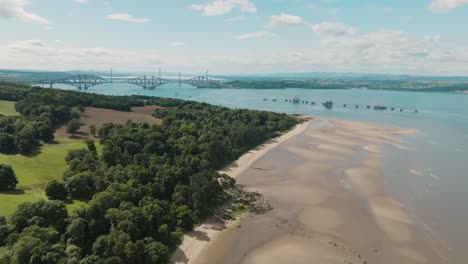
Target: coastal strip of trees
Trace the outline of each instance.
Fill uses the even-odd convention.
[[[223,83],[223,87],[228,88],[253,89],[283,89],[290,88],[313,89],[348,89],[353,87],[346,83],[324,83],[319,80],[315,80],[311,79],[312,80],[236,80]]]
[[[46,187],[46,194],[49,199],[21,204],[8,220],[0,216],[0,263],[167,263],[172,253],[180,243],[183,234],[211,215],[214,210],[230,198],[226,190],[233,187],[235,181],[225,175],[220,175],[217,171],[250,149],[290,129],[297,123],[296,119],[284,114],[246,110],[236,110],[207,104],[179,100],[147,97],[116,97],[47,89],[12,86],[6,89],[0,84],[0,99],[17,100],[17,109],[22,115],[9,124],[23,123],[30,126],[45,114],[55,125],[71,120],[71,108],[79,105],[118,108],[123,101],[127,108],[134,105],[151,104],[163,106],[155,111],[154,116],[163,120],[161,125],[151,125],[144,123],[106,124],[97,131],[99,142],[103,147],[100,155],[96,150],[95,141],[86,140],[87,148],[69,152],[65,160],[69,166],[61,181],[53,181]],[[68,199],[87,200],[87,204],[69,215],[63,202]],[[6,134],[17,137],[17,127],[13,126]],[[57,108],[66,113],[63,118],[57,118],[55,112]],[[9,168],[4,166],[6,173],[11,174]]]

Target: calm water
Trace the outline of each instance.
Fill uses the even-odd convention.
[[[301,89],[267,90],[232,89],[224,90],[198,89],[188,86],[166,85],[154,90],[144,90],[138,87],[124,84],[112,84],[93,87],[87,92],[93,92],[112,95],[130,95],[136,94],[187,99],[235,108],[243,108],[274,111],[292,114],[306,114],[331,118],[370,122],[386,125],[418,129],[417,135],[402,137],[403,143],[407,150],[386,146],[384,171],[386,188],[403,202],[413,218],[420,222],[420,227],[436,246],[442,249],[440,253],[448,258],[448,263],[466,263],[468,239],[468,95],[443,93],[427,93],[388,91],[356,90],[309,90]],[[409,109],[418,109],[420,113],[392,111],[378,111],[366,109],[342,108],[345,104],[375,105],[379,104]],[[290,99],[297,95],[303,100],[323,102],[329,99],[333,100],[336,106],[333,110],[326,110],[321,106],[286,103],[283,99]],[[263,98],[277,99],[277,102],[263,101]],[[70,87],[59,87],[66,89],[75,89]]]

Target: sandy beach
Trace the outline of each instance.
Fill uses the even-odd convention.
[[[186,235],[183,243],[171,259],[175,263],[310,263],[385,263],[444,263],[418,232],[413,221],[409,216],[400,202],[388,194],[384,188],[382,172],[382,151],[385,143],[404,149],[396,136],[415,132],[396,128],[386,128],[364,123],[317,119],[309,119],[288,133],[248,153],[223,171],[251,189],[262,193],[273,209],[261,215],[250,214],[239,220],[228,223],[212,222],[205,223]]]

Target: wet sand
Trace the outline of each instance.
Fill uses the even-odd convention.
[[[416,229],[416,223],[409,217],[403,205],[385,191],[382,174],[382,151],[384,143],[403,148],[396,135],[412,133],[414,131],[380,127],[364,123],[315,119],[300,126],[282,138],[249,154],[250,158],[241,159],[226,171],[240,183],[262,193],[274,209],[262,215],[250,214],[240,220],[228,224],[203,225],[190,234],[173,257],[174,263],[259,263],[362,263],[404,264],[409,263],[442,263]]]

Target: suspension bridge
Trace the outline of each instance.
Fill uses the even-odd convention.
[[[84,74],[72,75],[62,79],[50,80],[38,82],[37,85],[41,85],[43,86],[47,85],[52,89],[54,84],[66,84],[77,88],[80,90],[86,90],[91,87],[103,84],[118,83],[123,83],[135,85],[149,90],[155,89],[160,86],[170,83],[176,83],[180,86],[183,84],[188,84],[200,88],[221,88],[221,81],[208,78],[208,73],[204,76],[198,76],[194,78],[184,79],[181,77],[181,73],[179,73],[179,77],[175,79],[161,77],[161,72],[159,72],[159,76],[150,76],[128,77],[129,78],[121,77],[113,77],[111,70],[111,77],[106,77],[90,74]]]

